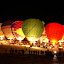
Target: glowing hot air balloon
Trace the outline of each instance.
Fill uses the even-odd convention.
[[[15,36],[15,38],[21,42],[21,39],[22,41],[25,37],[25,36],[22,30],[22,23],[25,21],[17,21],[13,22],[11,27],[13,35]]]
[[[3,31],[2,33],[1,27],[2,23],[0,23],[0,39],[2,40],[4,36]]]
[[[29,41],[37,41],[38,39],[41,35],[44,30],[44,26],[43,22],[42,22],[38,19],[28,19],[24,21],[22,27],[22,29],[26,37]]]
[[[56,43],[60,40],[62,39],[63,35],[63,25],[62,25],[58,23],[51,23],[47,24],[45,28],[46,34],[48,38],[51,42],[56,42]]]
[[[14,37],[11,30],[11,26],[12,22],[15,22],[12,20],[7,20],[9,21],[5,21],[2,25],[2,28],[1,29],[6,37],[9,39],[13,39]]]

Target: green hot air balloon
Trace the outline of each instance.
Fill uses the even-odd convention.
[[[42,22],[38,19],[28,19],[24,21],[22,25],[22,29],[25,35],[29,41],[38,41],[36,40],[40,37],[44,30],[44,22],[42,20]]]

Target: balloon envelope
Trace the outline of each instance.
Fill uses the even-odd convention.
[[[15,21],[14,24],[13,22],[11,27],[13,35],[17,38],[15,39],[22,40],[26,37],[25,36],[22,30],[22,23],[25,21]]]
[[[62,40],[63,34],[63,25],[62,25],[58,23],[50,23],[46,25],[45,30],[46,34],[48,38],[51,42],[58,42],[61,38]]]
[[[9,38],[14,38],[14,37],[11,30],[11,26],[12,22],[15,22],[12,20],[7,20],[9,21],[5,21],[2,25],[2,28],[1,29],[6,37]]]
[[[4,35],[1,29],[2,22],[1,24],[0,22],[0,37],[4,37]]]
[[[36,41],[41,35],[44,29],[44,24],[38,19],[28,19],[24,21],[22,27],[22,29],[26,37],[29,41]]]

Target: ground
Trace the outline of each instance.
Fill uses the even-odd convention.
[[[40,54],[41,50],[44,51],[48,50],[47,49],[38,47],[31,47],[28,45],[21,45],[13,44],[15,45],[11,44],[2,44],[4,45],[0,45],[0,64],[64,64],[64,57],[58,57],[60,58],[54,57],[49,57],[41,55]],[[15,53],[12,55],[10,55],[10,50],[11,48],[15,50],[16,48],[19,52],[19,50],[24,50],[25,52],[23,56],[21,52],[21,54],[15,54]],[[30,50],[32,51],[36,50],[34,51],[39,51],[39,56],[38,54],[36,55],[32,54],[32,56],[30,53],[30,56],[28,51]],[[26,50],[27,48],[27,52]]]
[[[40,55],[14,55],[4,54],[0,54],[0,64],[64,64],[64,57],[60,58],[62,57],[55,59],[52,57],[48,57]]]

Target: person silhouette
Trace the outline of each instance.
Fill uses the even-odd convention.
[[[12,54],[12,47],[10,50],[10,54]]]
[[[30,55],[30,51],[29,49],[29,53]]]
[[[38,54],[39,56],[39,52],[38,50]]]
[[[17,49],[15,49],[15,53],[17,53]]]
[[[31,53],[32,55],[32,50]]]
[[[36,50],[36,54],[37,56],[37,52]]]

